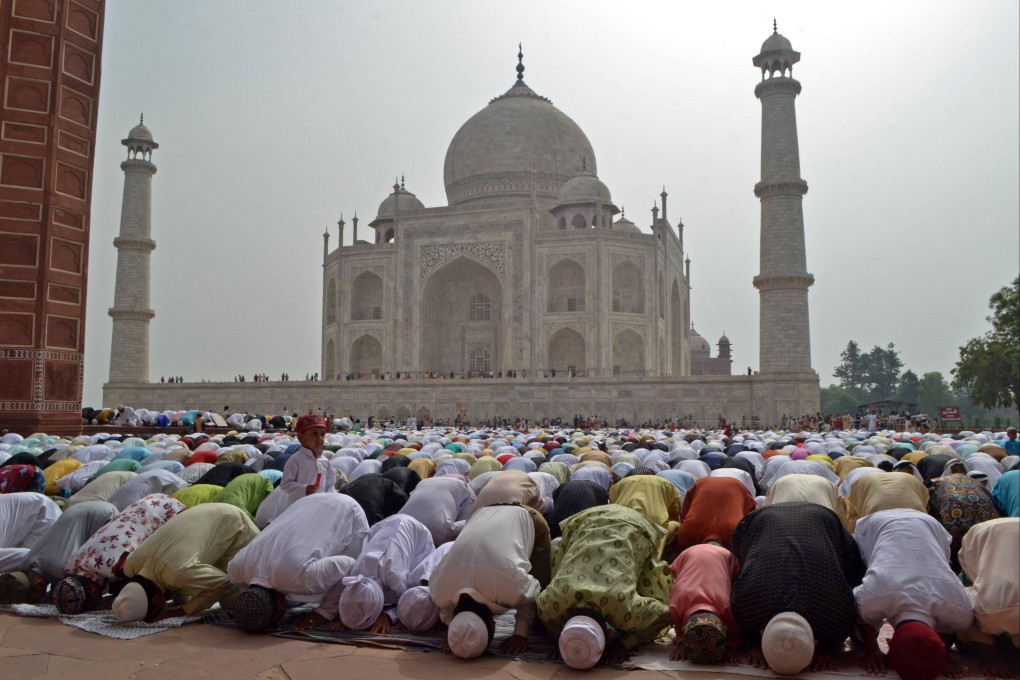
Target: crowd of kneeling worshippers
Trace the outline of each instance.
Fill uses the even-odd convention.
[[[672,658],[705,665],[737,660],[782,674],[828,669],[850,639],[868,672],[894,671],[907,680],[960,674],[955,646],[988,675],[1014,677],[1020,657],[1020,474],[1015,431],[953,435],[847,431],[825,434],[749,431],[728,436],[711,431],[449,430],[329,432],[322,416],[311,414],[297,420],[296,434],[235,432],[219,437],[157,434],[147,439],[106,434],[74,438],[4,436],[0,457],[0,604],[52,602],[66,616],[109,607],[120,622],[156,621],[200,613],[220,603],[241,629],[254,633],[280,628],[424,632],[446,626],[445,649],[462,658],[480,657],[494,640],[494,616],[513,611],[513,634],[497,643],[501,654],[523,654],[532,628],[545,628],[564,662],[577,669],[622,662],[638,646],[673,632]],[[888,623],[894,630],[883,654],[877,632]],[[306,613],[284,620],[288,609],[304,602]]]

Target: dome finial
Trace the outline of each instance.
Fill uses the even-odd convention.
[[[523,75],[525,68],[523,64],[523,58],[522,43],[519,43],[519,49],[518,58],[519,62],[516,67],[517,75],[517,79],[519,82],[523,82]]]
[[[400,184],[400,188],[403,190],[405,186],[404,176],[403,172],[401,175]]]
[[[143,111],[140,115],[140,123],[138,124],[144,124],[144,115]]]
[[[773,23],[774,34],[778,33],[777,32],[777,23],[775,17]]]
[[[622,219],[626,219],[625,214],[625,206],[621,205],[621,217]]]

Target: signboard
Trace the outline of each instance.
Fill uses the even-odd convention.
[[[958,422],[962,423],[962,416],[960,408],[957,406],[938,406],[939,419],[945,424],[948,422]]]

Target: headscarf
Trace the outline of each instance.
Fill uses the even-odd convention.
[[[710,476],[711,470],[707,464],[700,460],[683,460],[673,464],[673,469],[687,472],[698,479]]]
[[[613,480],[613,474],[610,469],[603,465],[599,464],[594,464],[590,465],[580,465],[570,472],[570,481],[589,481],[597,484],[607,491],[612,486]]]
[[[468,474],[468,478],[473,480],[480,475],[489,472],[499,471],[503,468],[502,464],[495,458],[488,456],[481,457],[472,465]]]
[[[354,630],[363,630],[369,628],[377,619],[383,611],[384,605],[384,594],[382,588],[374,579],[361,575],[343,577],[344,588],[339,601],[339,613],[341,621],[346,628]]]
[[[437,467],[435,463],[431,458],[425,457],[419,457],[412,460],[408,466],[408,468],[417,472],[420,478],[424,480],[434,476]]]
[[[439,610],[433,601],[427,586],[414,586],[406,590],[400,597],[397,604],[397,613],[399,621],[409,630],[413,632],[425,632],[435,627],[439,619]]]
[[[845,480],[846,476],[853,470],[863,467],[872,467],[871,463],[865,459],[854,456],[844,456],[835,461],[834,468],[840,483]]]
[[[557,480],[561,485],[571,478],[571,472],[569,467],[565,464],[557,462],[546,462],[539,466],[538,471],[550,474],[557,479]]]
[[[681,504],[689,489],[698,481],[691,473],[680,470],[673,469],[671,470],[665,470],[657,473],[657,476],[661,477],[673,484],[681,498]]]
[[[752,497],[758,496],[758,491],[750,474],[744,470],[733,468],[719,468],[712,471],[710,477],[715,478],[731,478],[736,479],[742,483]]]

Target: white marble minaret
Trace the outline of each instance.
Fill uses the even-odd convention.
[[[792,67],[800,58],[788,39],[777,33],[774,25],[774,33],[762,44],[761,53],[753,58],[753,64],[761,70],[763,80],[755,87],[755,94],[762,104],[761,179],[753,188],[761,203],[760,250],[760,274],[752,280],[760,295],[760,373],[811,372],[808,290],[815,278],[807,272],[802,199],[807,190],[807,183],[801,178],[795,108],[795,99],[802,89],[800,83],[792,78]]]
[[[149,324],[155,313],[150,307],[150,257],[156,245],[151,238],[151,190],[152,178],[158,168],[151,162],[151,152],[160,146],[153,140],[152,132],[141,121],[121,143],[128,148],[128,158],[120,164],[125,176],[119,237],[113,240],[118,252],[114,305],[108,312],[113,320],[109,382],[113,384],[149,382]]]

